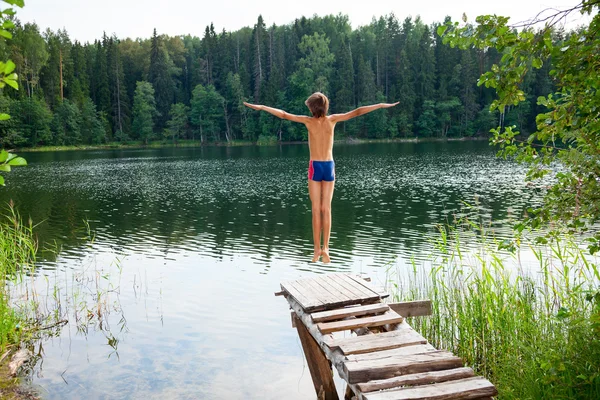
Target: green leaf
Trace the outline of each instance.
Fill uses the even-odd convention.
[[[15,27],[15,25],[13,21],[9,20],[5,20],[2,25],[2,28],[7,29],[11,29]]]
[[[0,29],[0,36],[1,36],[8,39],[12,39],[12,34],[9,32],[3,29]]]
[[[5,121],[10,119],[11,118],[9,114],[4,113],[0,113],[0,121]]]
[[[8,158],[9,157],[9,153],[5,150],[1,150],[0,153],[0,163],[4,163]]]
[[[438,37],[439,36],[443,36],[446,31],[448,27],[447,25],[440,25],[437,30]]]
[[[0,164],[0,171],[6,172],[10,172],[11,171],[11,167],[7,164]]]
[[[0,186],[5,186],[4,179],[4,177],[0,176]]]
[[[24,0],[5,0],[3,1],[9,4],[14,5],[21,8],[24,7]]]
[[[11,74],[11,76],[7,77],[4,77],[4,82],[16,90],[18,90],[18,82],[15,77],[14,79]],[[12,74],[15,75],[17,74]]]
[[[16,157],[14,158],[8,162],[8,165],[13,166],[25,166],[27,165],[27,161],[22,157]]]
[[[543,63],[541,59],[537,58],[533,58],[532,61],[532,66],[537,69],[540,69],[542,67]]]
[[[4,75],[8,75],[12,73],[14,70],[16,66],[14,62],[10,60],[8,60],[5,65],[4,70]]]

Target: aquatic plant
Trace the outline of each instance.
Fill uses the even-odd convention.
[[[430,262],[420,265],[414,261],[411,272],[391,271],[390,283],[397,299],[406,300],[428,298],[432,300],[433,316],[426,318],[416,318],[409,322],[436,347],[450,350],[461,356],[467,364],[496,384],[502,399],[575,398],[600,399],[600,275],[596,263],[572,236],[555,236],[550,240],[534,245],[519,237],[509,241],[497,240],[489,228],[463,217],[456,226],[439,226],[440,235],[435,243],[436,251]],[[521,258],[521,249],[526,247],[534,253],[536,265],[528,265]]]

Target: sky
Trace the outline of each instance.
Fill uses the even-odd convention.
[[[285,25],[303,16],[338,14],[348,15],[353,28],[368,24],[372,19],[392,12],[401,20],[419,15],[426,24],[441,21],[448,15],[459,21],[464,11],[471,22],[477,15],[490,14],[510,16],[513,23],[530,19],[545,9],[553,7],[561,9],[570,8],[578,4],[578,0],[465,0],[461,1],[437,0],[404,1],[398,0],[330,0],[326,1],[226,0],[106,0],[102,1],[84,0],[25,0],[25,8],[17,10],[17,16],[23,22],[36,22],[43,32],[47,27],[55,31],[64,27],[72,38],[84,42],[101,38],[104,32],[110,35],[115,34],[120,38],[149,38],[155,27],[159,34],[166,34],[171,36],[189,34],[202,37],[205,27],[212,22],[218,32],[223,30],[234,31],[246,26],[252,27],[256,22],[258,15],[262,15],[267,25]],[[583,19],[577,11],[569,19],[568,27],[586,23],[589,19]]]

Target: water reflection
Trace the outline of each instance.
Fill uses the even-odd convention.
[[[98,240],[128,253],[144,251],[162,259],[172,253],[190,251],[222,260],[235,254],[249,254],[267,263],[276,256],[302,263],[310,251],[311,221],[305,178],[307,153],[305,146],[284,146],[280,147],[223,147],[180,149],[29,154],[31,167],[20,170],[12,180],[10,196],[15,199],[21,211],[30,214],[34,221],[45,221],[38,230],[42,238],[72,244],[83,219],[87,219],[97,232]],[[476,142],[447,143],[362,145],[336,146],[338,180],[333,205],[332,247],[337,253],[337,268],[351,268],[356,256],[410,254],[421,250],[423,238],[431,234],[435,225],[445,220],[461,206],[461,201],[477,202],[483,215],[497,221],[505,220],[508,206],[518,213],[537,196],[532,191],[524,192],[523,170],[511,163],[496,159],[486,143]]]
[[[282,280],[315,273],[353,271],[379,276],[384,265],[393,260],[397,269],[427,256],[436,226],[461,209],[463,199],[474,204],[485,218],[496,220],[498,235],[505,234],[509,206],[516,215],[538,198],[535,189],[523,186],[524,170],[515,164],[495,158],[485,142],[350,145],[335,145],[337,181],[333,204],[332,255],[335,261],[330,265],[308,263],[312,249],[311,217],[306,185],[307,149],[305,145],[273,147],[214,147],[177,149],[98,151],[27,154],[30,167],[11,172],[9,191],[0,191],[0,202],[14,199],[21,213],[40,223],[37,231],[41,240],[63,246],[59,259],[49,258],[36,282],[41,294],[48,280],[59,287],[63,298],[75,298],[72,282],[79,279],[113,285],[103,303],[111,310],[102,321],[104,325],[91,324],[84,333],[72,319],[60,336],[44,343],[45,359],[33,381],[44,388],[47,398],[195,398],[218,399],[257,398],[268,399],[313,397],[313,389],[285,303],[272,295]],[[94,243],[86,243],[83,220],[87,220],[95,234]]]

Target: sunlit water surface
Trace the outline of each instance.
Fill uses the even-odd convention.
[[[37,230],[41,241],[62,249],[57,259],[48,255],[32,283],[41,299],[60,309],[70,319],[59,336],[42,343],[43,355],[31,377],[46,399],[311,399],[315,395],[285,300],[273,295],[281,281],[334,271],[364,273],[373,277],[374,284],[383,286],[387,270],[407,270],[412,263],[426,263],[437,235],[436,225],[452,219],[455,213],[465,209],[464,201],[477,207],[482,217],[494,220],[498,237],[509,233],[509,221],[540,196],[524,184],[524,168],[496,157],[486,142],[453,142],[445,143],[418,143],[335,145],[337,182],[333,201],[332,264],[308,264],[312,250],[311,216],[306,179],[308,152],[305,144],[276,147],[218,147],[148,150],[26,153],[30,165],[10,173],[7,189],[0,191],[2,204],[13,198],[21,214],[40,224]]]

